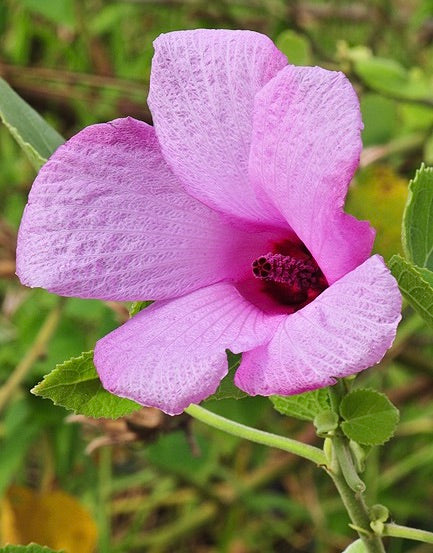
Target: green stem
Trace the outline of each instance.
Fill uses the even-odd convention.
[[[363,494],[365,490],[365,485],[358,475],[349,446],[348,440],[337,431],[330,438],[332,451],[330,457],[331,461],[326,470],[332,479],[338,491],[352,523],[352,527],[357,531],[368,553],[385,553],[381,537],[373,532],[370,523],[370,518]],[[345,392],[344,382],[339,382],[328,389],[332,409],[338,414],[341,400]]]
[[[352,526],[356,529],[368,553],[385,553],[385,551],[381,538],[372,532],[370,525],[370,520],[364,499],[362,493],[354,493],[346,481],[343,473],[337,470],[329,470],[328,472],[332,479],[338,491],[352,522]]]
[[[225,418],[197,405],[191,405],[184,411],[191,416],[212,427],[216,428],[232,435],[246,439],[253,442],[283,450],[292,453],[310,461],[318,465],[326,465],[327,462],[324,453],[319,448],[288,438],[252,428]]]
[[[357,472],[354,464],[352,454],[346,441],[340,436],[336,435],[332,437],[335,452],[339,466],[347,483],[352,490],[356,492],[364,492],[366,488],[365,483],[362,481]]]
[[[328,393],[330,401],[332,411],[339,415],[339,408],[341,400],[347,392],[346,387],[344,381],[340,379],[332,386],[328,387]]]
[[[388,536],[407,539],[424,542],[425,543],[433,544],[433,533],[426,531],[390,523],[384,525],[383,535]]]

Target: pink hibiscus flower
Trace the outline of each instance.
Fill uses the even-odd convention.
[[[16,270],[23,284],[42,287],[59,295],[110,300],[157,300],[153,304],[96,344],[94,362],[106,390],[175,415],[212,394],[227,371],[226,349],[244,354],[234,380],[237,386],[251,395],[294,394],[332,384],[335,378],[353,374],[378,362],[392,343],[400,316],[401,300],[396,283],[379,255],[369,257],[375,233],[366,222],[361,222],[342,212],[348,186],[360,159],[362,125],[357,97],[345,75],[315,67],[293,67],[267,37],[250,31],[200,30],[162,34],[155,42],[149,97],[154,126],[129,118],[88,127],[60,147],[41,170],[33,186],[19,232]]]

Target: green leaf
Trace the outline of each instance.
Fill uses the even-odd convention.
[[[387,507],[381,504],[375,504],[369,508],[369,516],[371,521],[373,521],[386,522],[388,519],[390,515],[389,511]]]
[[[37,14],[41,15],[54,23],[60,25],[74,27],[76,19],[73,0],[63,0],[59,2],[59,0],[20,0],[21,3],[27,8]]]
[[[56,149],[66,140],[56,131],[31,107],[0,77],[0,118],[24,151],[35,168],[39,169]]]
[[[366,548],[364,544],[361,539],[359,539],[349,545],[343,552],[344,553],[368,553]]]
[[[287,30],[280,33],[275,42],[277,47],[287,56],[289,63],[296,65],[311,65],[312,59],[311,47],[309,41],[302,35],[292,30]]]
[[[401,242],[401,222],[407,198],[407,180],[398,175],[391,167],[374,165],[366,168],[359,172],[355,184],[350,190],[347,205],[348,211],[360,219],[368,220],[377,231],[374,246],[375,252],[379,253],[388,259],[393,255],[402,251]]]
[[[399,420],[399,414],[398,410],[385,395],[372,389],[355,389],[345,396],[340,405],[340,413],[344,421],[341,425],[344,434],[350,439],[362,445],[381,445],[390,439],[393,435]]]
[[[234,375],[241,362],[241,354],[234,354],[227,349],[228,365],[229,363],[228,374],[223,379],[215,393],[206,400],[239,399],[247,397],[247,394],[234,385]]]
[[[429,270],[430,269],[416,267],[417,271],[421,274],[422,278],[433,288],[433,272]]]
[[[429,325],[433,326],[433,273],[427,269],[417,267],[398,255],[394,255],[389,262],[389,266],[398,283],[401,293],[411,305],[424,319]]]
[[[414,131],[422,131],[423,141],[425,140],[425,135],[431,130],[433,123],[433,109],[427,105],[416,103],[399,103],[398,108],[398,113],[396,117],[396,121],[398,124],[398,134],[396,131],[396,135],[400,136],[400,140],[404,140],[404,135],[408,135]]]
[[[364,126],[364,130],[362,134],[362,139],[364,147],[372,145],[384,144],[392,139],[398,126],[397,111],[397,102],[375,93],[367,93],[362,96],[360,104]]]
[[[55,551],[47,547],[32,543],[28,545],[8,545],[5,547],[0,548],[0,553],[64,553],[64,551]]]
[[[271,396],[270,399],[275,409],[282,414],[302,420],[313,421],[314,419],[320,412],[328,410],[330,406],[329,401],[328,393],[326,388],[316,390],[297,395],[287,396]]]
[[[425,162],[429,164],[433,164],[433,133],[431,133],[424,143],[423,154],[423,158]]]
[[[400,99],[421,100],[430,101],[432,90],[428,79],[420,70],[416,69],[408,71],[395,60],[377,57],[370,57],[356,60],[354,66],[355,72],[368,86],[377,91]]]
[[[133,301],[129,308],[129,314],[130,318],[131,318],[144,309],[153,303],[153,301],[135,301],[134,303]]]
[[[27,452],[34,441],[43,428],[43,423],[40,417],[35,414],[31,409],[28,402],[20,400],[11,404],[7,410],[2,422],[2,433],[0,453],[0,496],[3,496],[5,491],[10,485],[15,477],[17,472],[23,464],[25,460]]]
[[[200,455],[194,454],[187,436],[184,431],[175,431],[159,436],[157,441],[146,448],[146,456],[150,463],[161,468],[168,473],[178,475],[198,484],[205,485],[216,469],[220,452],[220,444],[216,441],[200,435],[195,436]]]
[[[338,414],[329,409],[324,411],[319,412],[315,417],[313,423],[316,429],[318,436],[325,437],[329,434],[328,433],[338,428],[339,420]]]
[[[420,169],[416,172],[415,178],[409,182],[409,193],[403,218],[402,236],[403,246],[406,257],[416,265],[420,267],[425,267],[433,271],[433,168],[422,165]]]
[[[77,413],[96,418],[107,418],[114,419],[131,413],[141,408],[140,405],[128,399],[118,397],[105,390],[102,386],[93,363],[93,351],[83,353],[78,357],[72,358],[59,365],[32,389],[32,393],[52,400],[56,405],[60,405]]]

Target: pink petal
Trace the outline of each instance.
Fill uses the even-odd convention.
[[[155,128],[165,158],[188,192],[208,205],[228,214],[251,221],[282,220],[281,216],[263,213],[248,182],[248,160],[251,138],[254,96],[287,63],[285,57],[266,36],[251,31],[210,30],[179,31],[162,35],[154,42],[155,54],[152,65],[150,91],[148,101],[153,116]]]
[[[19,233],[17,257],[17,273],[24,285],[40,286],[60,295],[119,300],[156,299],[177,296],[225,278],[236,278],[250,270],[251,261],[266,241],[266,235],[254,236],[229,227],[217,213],[186,194],[162,158],[153,127],[129,118],[87,128],[60,147],[40,172],[32,188]]]
[[[350,83],[343,74],[314,67],[301,67],[287,66],[256,95],[254,125],[250,161],[250,173],[252,181],[263,201],[266,195],[269,199],[269,204],[280,209],[293,229],[311,252],[331,284],[364,261],[370,253],[375,234],[366,222],[360,222],[343,212],[344,201],[350,181],[358,165],[362,146],[360,132],[363,128],[357,96]]]
[[[335,378],[354,374],[379,362],[393,342],[400,317],[401,299],[397,284],[380,256],[375,255],[327,289],[311,303],[295,314],[287,316],[280,324],[274,336],[268,345],[258,348],[243,355],[242,363],[235,376],[235,384],[251,395],[294,394],[334,384]]]
[[[219,283],[174,300],[155,303],[122,326],[99,341],[95,349],[95,364],[105,388],[115,394],[132,399],[144,405],[157,407],[169,414],[178,414],[191,403],[197,403],[214,392],[227,371],[226,348],[238,352],[254,348],[268,340],[281,318],[267,316],[243,298],[231,284]]]

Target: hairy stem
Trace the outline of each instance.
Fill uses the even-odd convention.
[[[364,497],[365,485],[358,475],[347,438],[337,430],[331,437],[332,446],[331,461],[326,469],[337,489],[352,523],[352,527],[357,531],[368,553],[385,553],[384,545],[380,536],[374,533],[370,525],[370,518]],[[339,416],[341,400],[347,392],[347,388],[341,379],[336,384],[328,389],[331,407],[334,412]]]
[[[358,533],[368,553],[385,553],[385,551],[381,538],[372,531],[370,525],[370,519],[368,513],[367,507],[364,500],[363,494],[354,492],[346,481],[342,471],[333,469],[328,471],[338,491],[351,520],[352,526]]]
[[[319,448],[300,442],[296,440],[273,434],[250,427],[225,418],[197,405],[191,405],[184,411],[191,416],[208,425],[228,433],[248,440],[253,442],[272,447],[292,453],[310,461],[318,465],[326,465],[326,458],[323,452]]]
[[[337,461],[345,480],[351,489],[355,492],[364,492],[366,488],[364,483],[359,476],[356,469],[351,452],[346,440],[342,436],[335,435],[332,440]]]
[[[384,525],[383,535],[388,536],[407,539],[424,542],[424,543],[433,544],[433,533],[428,531],[412,528],[391,523],[389,523]]]

